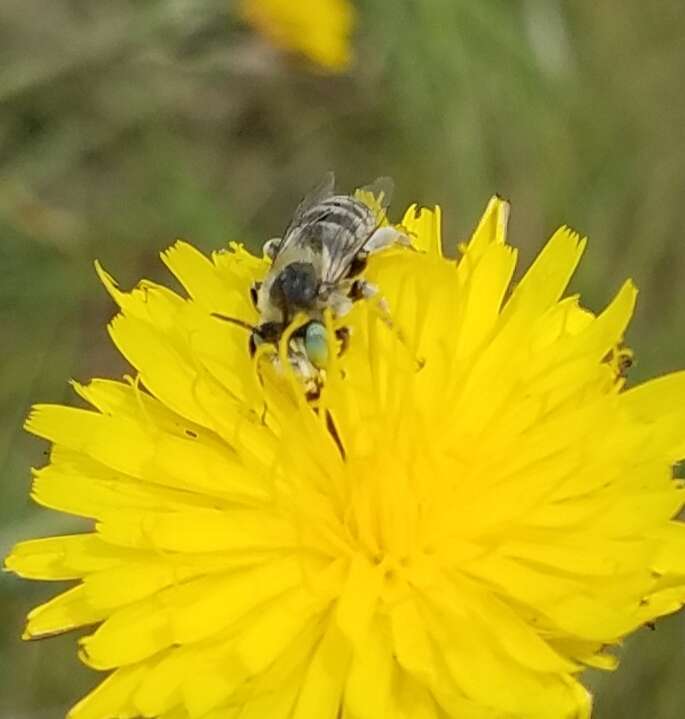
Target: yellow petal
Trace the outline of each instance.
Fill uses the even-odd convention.
[[[500,307],[514,271],[516,260],[516,253],[510,247],[493,243],[483,250],[482,255],[470,274],[462,301],[465,305],[464,312],[460,325],[457,354],[461,356],[468,356],[488,337],[493,330],[499,318]]]
[[[587,242],[568,228],[561,228],[553,235],[514,290],[503,311],[503,322],[516,315],[525,322],[546,310],[560,298],[579,262]]]
[[[144,664],[131,667],[125,667],[114,672],[93,691],[72,708],[67,719],[107,719],[115,715],[119,719],[133,719],[138,715],[131,703],[131,697],[137,686],[148,669]]]
[[[365,643],[356,648],[352,656],[344,694],[345,709],[350,715],[364,719],[370,719],[381,716],[387,716],[390,704],[392,682],[395,670],[392,654],[392,645],[378,618],[369,629]]]
[[[407,210],[400,223],[400,227],[407,232],[412,242],[412,246],[418,251],[442,257],[441,221],[441,209],[437,206],[433,208],[420,208],[416,205],[412,205]]]
[[[5,561],[6,568],[24,577],[34,579],[59,580],[77,579],[87,573],[116,566],[130,559],[129,553],[106,544],[94,534],[82,534],[53,537],[42,539],[24,541],[17,544]]]
[[[301,689],[292,713],[292,719],[336,719],[339,715],[339,708],[341,703],[350,656],[350,648],[335,622],[331,621],[328,626],[311,659],[303,677]]]
[[[145,659],[161,650],[176,644],[185,644],[207,638],[240,619],[257,604],[275,600],[283,592],[297,585],[301,569],[293,560],[271,563],[222,576],[206,576],[164,589],[157,594],[116,611],[90,636],[81,641],[85,662],[96,668],[107,669]]]
[[[23,639],[32,639],[64,632],[85,625],[101,621],[107,616],[107,611],[100,608],[95,608],[89,603],[83,586],[78,586],[59,595],[46,603],[35,608],[29,614]]]
[[[472,236],[466,248],[466,253],[470,261],[476,261],[485,253],[489,246],[496,244],[501,245],[505,243],[510,210],[509,203],[497,196],[493,196],[490,200],[477,227]]]
[[[190,491],[198,491],[233,498],[264,498],[265,494],[245,472],[229,447],[203,443],[201,438],[192,436],[181,438],[162,432],[155,426],[117,416],[109,416],[73,408],[48,405],[36,405],[25,425],[29,431],[74,451],[81,452],[92,459],[131,477]]]
[[[249,302],[249,287],[238,285],[233,276],[225,277],[212,262],[192,246],[184,242],[178,241],[160,255],[163,261],[181,283],[194,301],[207,312],[213,312],[238,317],[248,317],[247,312],[254,311]]]
[[[337,621],[340,628],[349,639],[356,644],[363,641],[374,613],[377,601],[380,595],[383,579],[384,569],[371,563],[362,554],[356,554],[352,560],[345,588],[337,606]]]

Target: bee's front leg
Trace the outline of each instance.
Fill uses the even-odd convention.
[[[273,262],[278,252],[278,250],[282,240],[282,238],[273,238],[265,242],[263,246],[263,252],[266,257]]]

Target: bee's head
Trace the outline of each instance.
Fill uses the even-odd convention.
[[[269,293],[270,301],[283,312],[286,317],[292,316],[298,310],[308,310],[314,302],[318,293],[319,279],[313,265],[308,262],[294,262],[287,265],[274,280]]]
[[[312,320],[298,328],[293,334],[291,338],[300,341],[300,351],[303,351],[306,358],[316,369],[321,369],[327,366],[329,354],[328,341],[326,328],[320,321]],[[250,356],[255,356],[258,347],[264,344],[270,344],[277,348],[286,328],[282,322],[265,322],[257,326],[253,326],[241,320],[212,312],[213,316],[244,328],[250,330],[249,345]]]
[[[292,338],[300,342],[300,351],[303,351],[306,358],[312,365],[318,369],[324,368],[328,362],[328,343],[326,329],[321,322],[314,320],[307,323],[295,331]],[[250,352],[253,356],[259,346],[266,343],[277,347],[283,334],[284,328],[282,323],[274,322],[266,322],[254,328],[250,336]]]

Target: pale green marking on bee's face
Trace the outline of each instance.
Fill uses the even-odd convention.
[[[313,365],[318,368],[324,368],[328,363],[328,351],[329,353],[327,334],[324,325],[318,322],[310,322],[306,329],[304,341],[305,350],[308,358]]]

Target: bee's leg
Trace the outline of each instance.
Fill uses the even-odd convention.
[[[353,302],[363,299],[370,300],[375,300],[370,304],[375,307],[379,317],[384,324],[395,333],[400,342],[412,352],[410,343],[405,335],[402,331],[394,322],[386,299],[378,295],[378,287],[364,280],[358,279],[353,281],[348,294],[349,298]],[[415,356],[415,361],[418,371],[424,366],[424,360]]]
[[[258,308],[258,294],[262,284],[261,282],[254,282],[250,288],[250,298],[252,303],[255,308]]]
[[[347,349],[349,345],[350,336],[350,332],[349,328],[344,326],[335,330],[335,334],[336,338],[340,343],[340,348],[338,354],[343,355]]]
[[[329,296],[327,300],[327,305],[335,317],[342,317],[349,313],[352,308],[354,298],[349,293],[345,293],[344,290],[340,291],[337,287]]]
[[[388,225],[377,229],[370,237],[365,244],[362,249],[367,255],[389,247],[395,244],[408,247],[412,247],[409,237],[398,230],[394,227]]]
[[[369,253],[363,250],[355,255],[350,264],[345,275],[346,278],[352,278],[358,276],[366,269]]]
[[[273,261],[278,251],[281,242],[281,238],[272,238],[265,242],[263,249],[263,253],[269,260]]]
[[[363,299],[369,299],[376,296],[378,293],[378,288],[373,284],[361,279],[357,279],[352,282],[348,294],[349,299],[354,302]],[[384,302],[381,298],[380,303]]]
[[[375,298],[375,304],[380,311],[381,317],[385,324],[392,328],[394,328],[389,308],[386,299],[378,295],[379,291],[377,286],[367,281],[360,279],[352,281],[348,294],[348,298],[353,302],[355,302],[363,299],[367,300]]]

